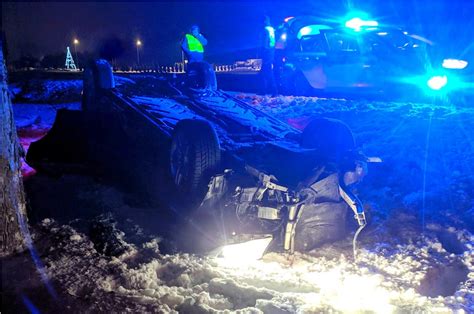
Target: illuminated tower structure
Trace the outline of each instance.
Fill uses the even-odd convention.
[[[77,70],[77,69],[70,51],[70,47],[68,45],[67,50],[66,61],[65,63],[66,69],[71,70]]]

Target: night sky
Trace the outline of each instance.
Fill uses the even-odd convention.
[[[179,45],[180,39],[189,26],[195,23],[200,24],[202,33],[209,39],[209,45],[206,51],[208,59],[221,59],[225,56],[233,60],[245,55],[240,52],[258,47],[258,31],[264,14],[269,14],[275,25],[287,16],[293,15],[310,14],[332,19],[345,14],[351,7],[369,12],[380,21],[406,27],[428,37],[441,45],[457,50],[462,50],[473,42],[474,16],[474,0],[428,1],[420,0],[352,1],[344,0],[280,1],[251,1],[166,2],[89,2],[67,3],[43,2],[2,2],[2,29],[6,35],[9,58],[14,60],[27,53],[40,58],[47,54],[64,52],[67,45],[72,46],[72,40],[75,36],[81,41],[77,51],[96,51],[99,44],[107,38],[119,38],[126,49],[120,60],[124,62],[133,62],[136,55],[134,43],[138,38],[144,43],[141,52],[143,63],[156,63],[168,64],[180,60],[181,55]]]

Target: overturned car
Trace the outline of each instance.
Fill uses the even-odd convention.
[[[350,211],[359,225],[357,235],[366,223],[364,211],[356,196],[351,193],[350,186],[363,178],[367,169],[367,162],[375,161],[359,153],[353,136],[347,125],[337,119],[315,118],[302,132],[258,110],[232,95],[216,89],[212,71],[209,65],[201,64],[185,77],[174,81],[164,77],[148,74],[115,77],[106,60],[99,60],[90,64],[84,73],[84,85],[82,111],[60,110],[52,130],[42,139],[32,144],[25,160],[37,170],[67,169],[68,165],[118,169],[130,184],[139,185],[148,195],[169,203],[191,227],[202,231],[204,241],[193,236],[194,242],[190,244],[195,250],[207,250],[220,245],[261,237],[271,239],[271,249],[289,251],[308,251],[324,243],[336,240],[345,235],[346,217]]]

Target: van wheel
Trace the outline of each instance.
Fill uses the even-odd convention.
[[[195,204],[201,201],[205,194],[211,177],[217,173],[221,160],[221,151],[216,133],[212,126],[207,122],[202,120],[181,120],[176,126],[173,133],[170,154],[170,173],[177,190],[182,196],[188,204]]]

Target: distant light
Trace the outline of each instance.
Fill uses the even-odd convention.
[[[439,90],[443,88],[448,82],[447,76],[443,75],[444,76],[434,76],[430,78],[427,82],[428,87],[432,89],[433,90]]]
[[[143,43],[139,40],[137,40],[136,43],[137,46],[141,46],[142,44]]]
[[[286,17],[284,20],[285,24],[286,23],[295,17],[291,16],[288,16],[290,17]]]
[[[284,34],[281,34],[280,38],[281,40],[286,41],[287,39],[287,33],[282,33]]]
[[[378,26],[378,22],[373,20],[362,20],[362,19],[358,17],[355,17],[345,22],[345,26],[347,27],[355,30],[359,32],[362,27],[374,27]]]
[[[463,60],[455,59],[444,59],[442,64],[443,68],[450,69],[465,69],[468,64],[468,62]]]
[[[79,44],[79,40],[75,38],[73,42],[75,45]]]
[[[385,36],[388,35],[388,32],[378,32],[377,35],[381,36]]]

